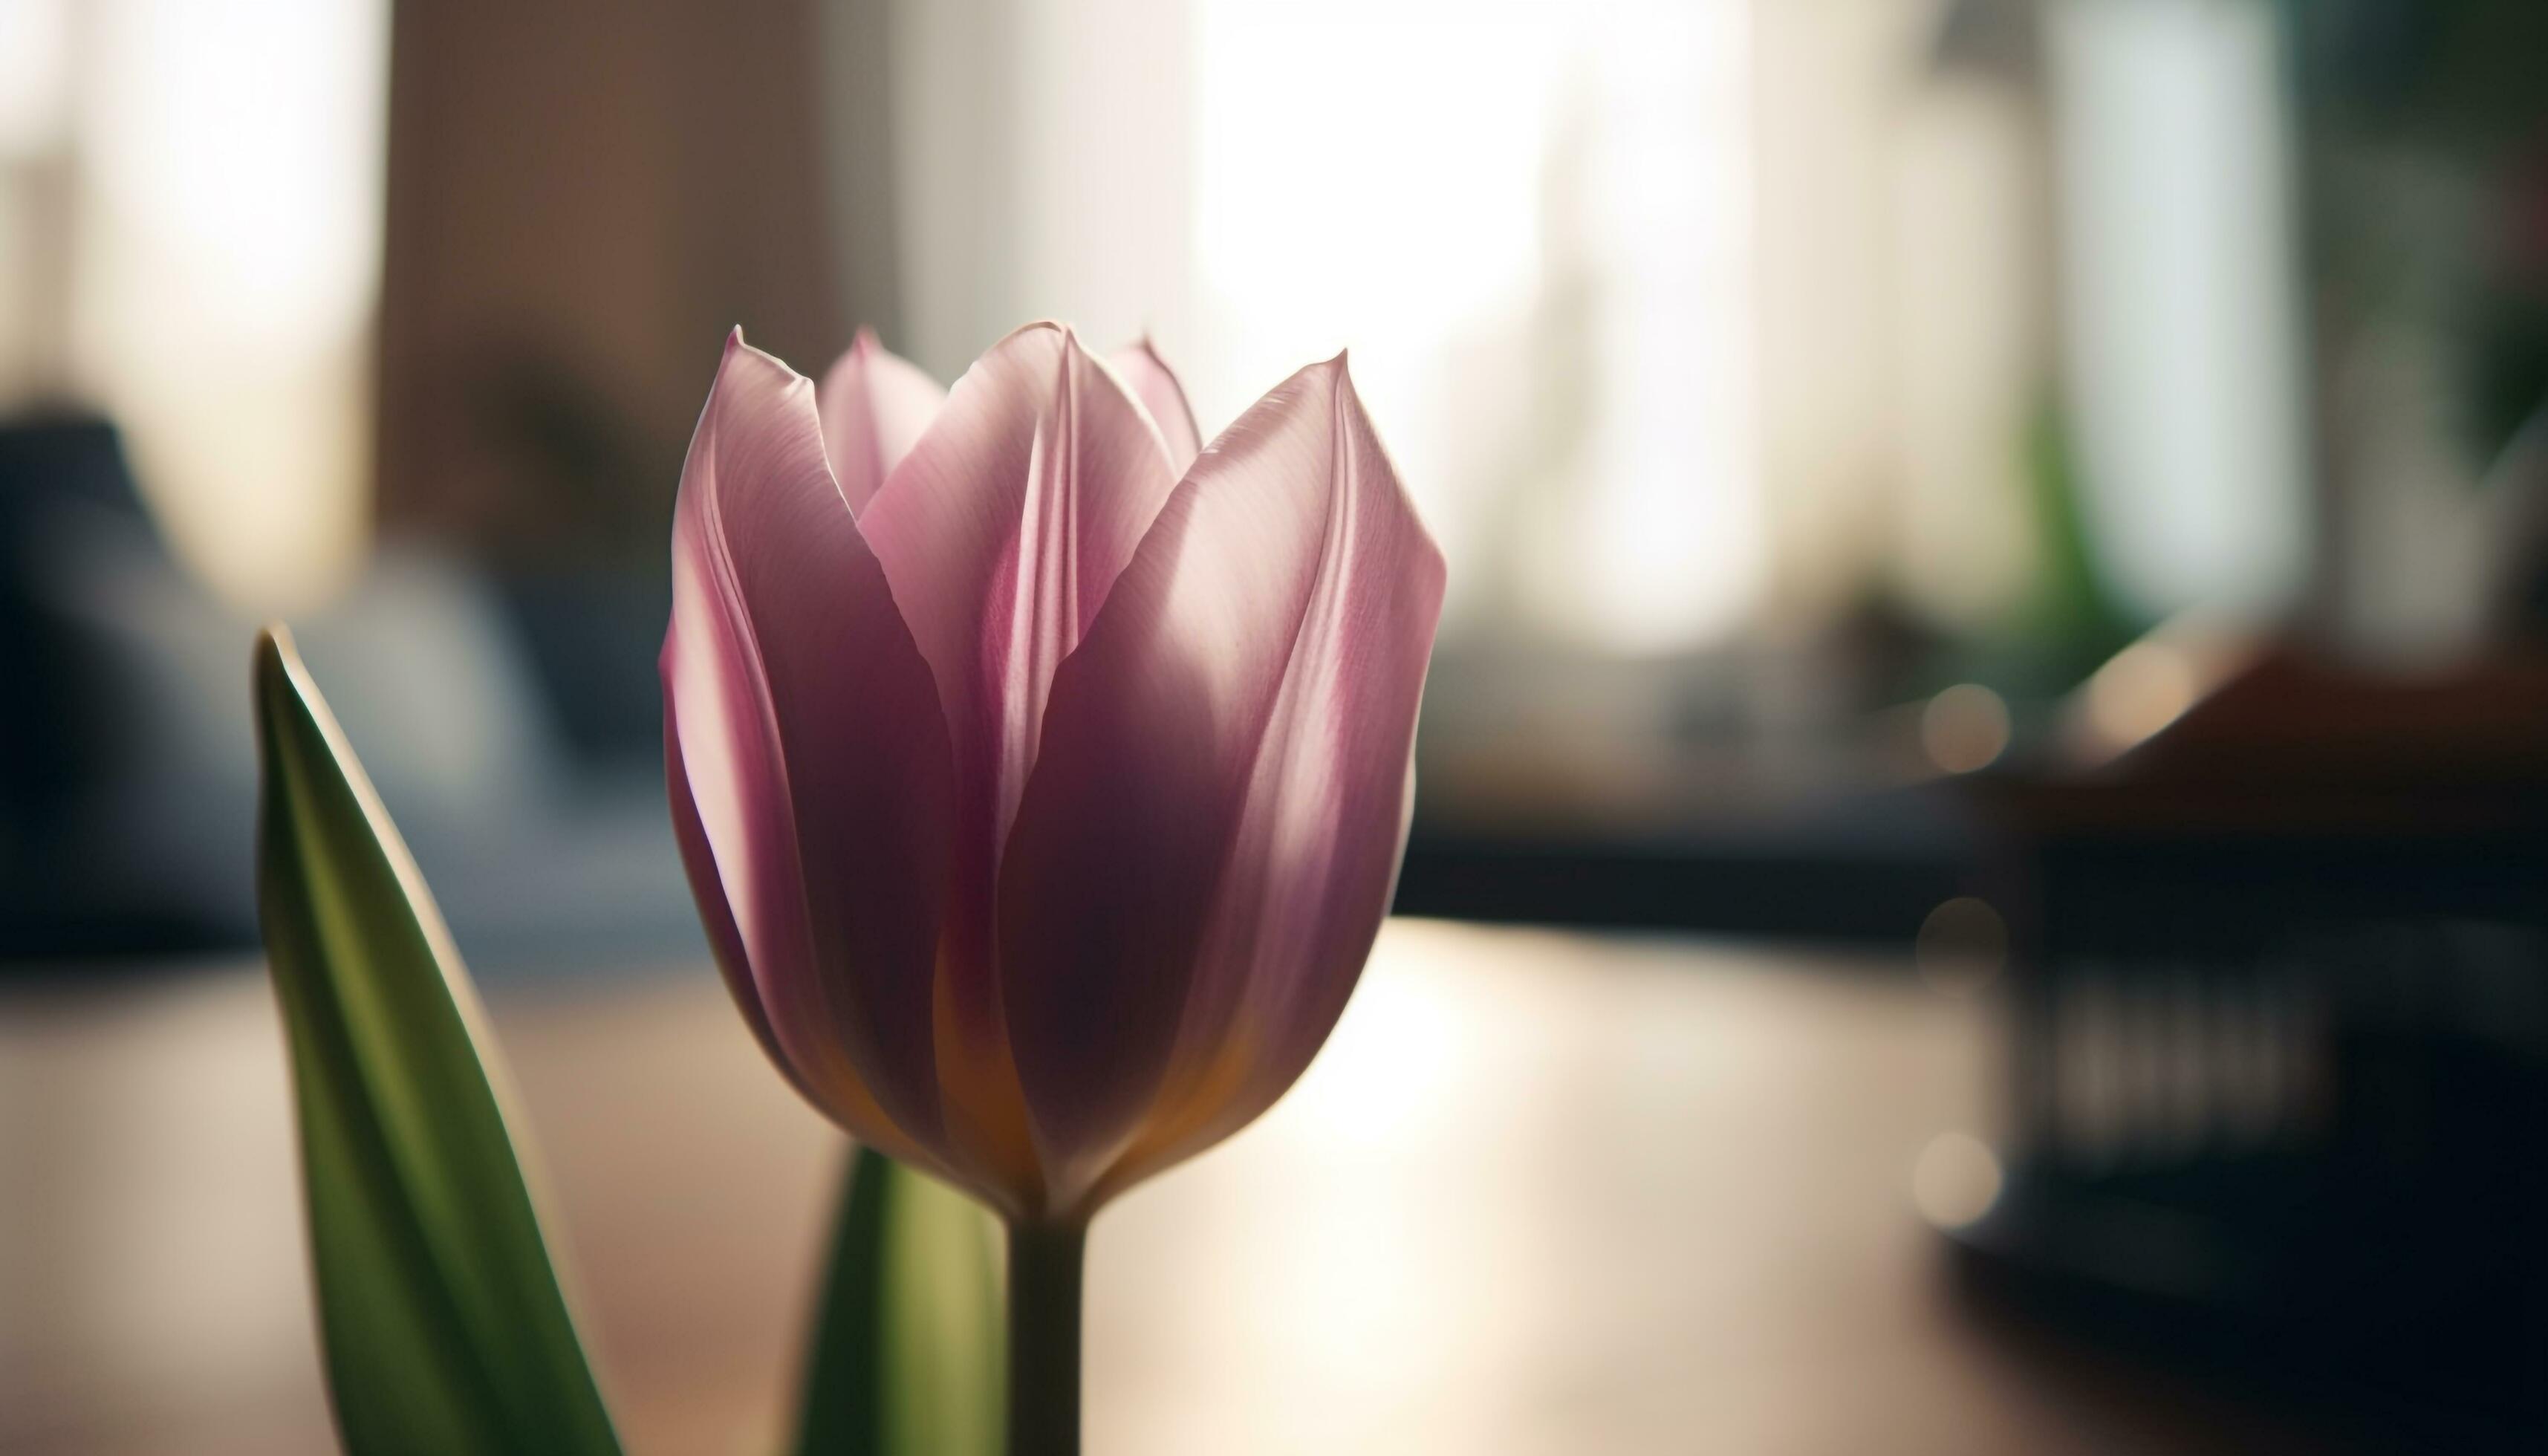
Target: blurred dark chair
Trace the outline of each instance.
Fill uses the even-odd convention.
[[[255,946],[252,856],[256,777],[246,665],[256,623],[208,594],[170,556],[134,486],[112,427],[93,419],[0,427],[0,670],[12,684],[12,712],[0,717],[0,963],[205,956]],[[302,648],[474,961],[499,970],[684,959],[698,953],[697,934],[663,807],[660,764],[648,754],[580,752],[526,651],[520,618],[477,571],[409,548],[381,553],[341,597],[293,623]]]
[[[0,672],[10,683],[11,710],[0,714],[0,952],[36,956],[97,953],[181,951],[235,944],[243,934],[237,914],[205,913],[181,895],[132,894],[95,872],[103,854],[92,831],[96,804],[132,752],[135,723],[122,702],[101,642],[57,590],[63,574],[88,553],[153,541],[113,428],[97,419],[38,420],[0,430]]]
[[[2015,1142],[2006,1192],[1986,1219],[1958,1233],[1973,1273],[2063,1319],[2395,1420],[2425,1449],[2548,1449],[2548,654],[2513,650],[2423,682],[2377,682],[2282,648],[2267,652],[2168,727],[2100,772],[1985,778],[1980,791],[2000,832],[1993,898],[2013,927]]]

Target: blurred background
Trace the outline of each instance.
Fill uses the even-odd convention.
[[[1382,1159],[1416,1208],[1456,1221],[1490,1168],[1619,1178],[1477,1255],[1507,1276],[1575,1289],[1492,1347],[1420,1361],[1375,1336],[1328,1427],[1264,1425],[1268,1450],[2492,1450],[2548,1444],[2548,40],[2535,0],[0,0],[0,1451],[324,1448],[291,1245],[288,1127],[255,959],[247,648],[259,620],[289,619],[483,978],[553,1139],[610,1138],[596,1087],[652,1083],[580,1028],[622,1025],[667,1067],[736,1064],[663,812],[656,677],[678,467],[729,324],[812,374],[864,325],[944,380],[1021,319],[1059,317],[1102,344],[1148,335],[1183,374],[1207,436],[1297,366],[1339,349],[1452,567],[1400,912],[1571,931],[1395,926],[1333,1052],[1215,1188],[1292,1155],[1333,1183],[1342,1240],[1382,1237],[1313,1151],[1389,1100],[1510,1084],[1545,1094],[1472,1164]],[[1248,1410],[1245,1370],[1160,1375],[1170,1327],[1214,1348],[1307,1295],[1249,1284],[1162,1324],[1186,1276],[1147,1273],[1093,1358],[1115,1450],[1225,1449],[1173,1416],[1188,1388]],[[695,1388],[672,1291],[603,1301],[624,1365],[658,1370],[659,1449],[734,1449],[773,1426],[778,1371]],[[677,1199],[654,1225],[569,1211],[598,1274],[749,1256]],[[774,1245],[813,1247],[816,1136],[791,1122],[739,1176],[789,1191]],[[568,1202],[643,1202],[657,1175],[631,1149],[564,1158]],[[231,1270],[177,1318],[136,1292],[132,1249]],[[1423,1393],[1503,1377],[1514,1419],[1452,1430]],[[1607,1328],[1631,1374],[1558,1381],[1556,1346]],[[1720,1184],[1645,1174],[1719,1159],[1760,1218],[1727,1224]],[[1403,1290],[1417,1346],[1460,1308],[1423,1285]],[[1608,1138],[1539,1125],[1596,1087]],[[1621,1249],[1691,1276],[1639,1296]],[[761,1311],[733,1349],[779,1339],[788,1309]],[[1302,1313],[1296,1356],[1337,1328],[1333,1309]],[[1191,1215],[1233,1240],[1235,1190]],[[1766,1367],[1727,1344],[1790,1329]],[[1859,1298],[1815,1274],[1866,1258]],[[267,1310],[252,1339],[205,1310]],[[1864,1428],[1822,1408],[1866,1389]]]

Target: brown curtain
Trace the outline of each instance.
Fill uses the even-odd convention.
[[[813,0],[433,0],[395,8],[379,389],[380,517],[386,533],[434,532],[513,565],[629,562],[660,555],[681,460],[729,325],[813,374],[846,342],[822,166],[825,112],[818,90],[826,44],[839,45]]]

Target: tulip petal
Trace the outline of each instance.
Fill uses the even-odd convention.
[[[877,1104],[862,1078],[842,1063],[823,1087],[806,1081],[780,1045],[756,982],[692,793],[681,745],[675,704],[669,692],[665,703],[667,779],[677,844],[697,903],[713,957],[744,1020],[764,1051],[786,1080],[811,1104],[834,1109],[832,1114],[857,1139],[904,1162],[948,1177],[938,1158],[912,1140]]]
[[[860,523],[937,679],[962,780],[995,783],[997,827],[1004,830],[1033,758],[1052,673],[1083,636],[1175,482],[1156,449],[1148,418],[1119,381],[1058,325],[1035,324],[1016,331],[975,362]]]
[[[1061,1203],[1080,1198],[1161,1110],[1159,1100],[1243,1048],[1224,1096],[1263,1107],[1298,1075],[1340,1012],[1386,910],[1404,841],[1414,715],[1443,592],[1443,567],[1355,398],[1341,358],[1303,371],[1270,394],[1200,456],[1119,581],[1099,621],[1056,678],[1039,760],[1010,839],[999,887],[1002,969],[1016,1061]]]
[[[1203,441],[1182,386],[1145,335],[1139,342],[1111,356],[1109,361],[1157,427],[1168,452],[1173,473],[1181,477],[1199,454]]]
[[[823,376],[818,395],[824,449],[839,490],[854,514],[862,513],[891,471],[908,453],[942,406],[947,392],[920,368],[883,349],[870,329],[861,328],[852,344]]]
[[[678,705],[668,690],[664,706],[667,790],[677,844],[713,957],[757,1043],[787,1079],[811,1102],[817,1094],[801,1080],[778,1043],[750,967],[750,961],[690,786],[678,724]]]
[[[1175,482],[1153,425],[1117,379],[1056,324],[1021,328],[984,355],[952,390],[944,408],[860,520],[935,679],[957,767],[956,864],[941,988],[941,1069],[952,1121],[1003,1145],[976,1153],[1009,1161],[1034,1157],[1007,1051],[990,930],[998,855],[1041,741],[1046,701],[1056,670],[1079,643]]]
[[[719,952],[744,963],[762,1031],[818,1108],[880,1142],[893,1131],[926,1140],[938,1125],[931,1000],[953,792],[952,765],[931,678],[826,465],[812,385],[733,334],[685,463],[674,536],[674,612],[662,659],[677,826],[694,817],[696,846],[684,855],[695,894]],[[870,1127],[864,1107],[879,1109],[892,1128]]]

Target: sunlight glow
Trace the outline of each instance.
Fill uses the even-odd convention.
[[[387,0],[263,0],[211,7],[184,0],[100,0],[86,9],[72,83],[82,140],[69,337],[73,387],[109,410],[125,430],[139,480],[180,552],[232,599],[262,610],[305,603],[353,566],[364,528],[369,469],[369,331],[379,270],[388,13]]]
[[[1937,1138],[1921,1152],[1914,1166],[1911,1191],[1916,1209],[1933,1225],[1942,1228],[1961,1228],[1979,1221],[1996,1205],[2005,1185],[2000,1161],[1986,1143],[1966,1133],[1948,1133]]]
[[[2126,751],[2161,731],[2192,706],[2198,694],[2199,681],[2195,665],[2181,652],[2165,642],[2143,640],[2125,649],[2098,670],[2086,684],[2087,719],[2110,756]]]
[[[1956,774],[1975,772],[1996,762],[2009,746],[2012,728],[2010,713],[2005,700],[1989,687],[1974,683],[1957,683],[1940,691],[1922,708],[1920,734],[1924,752],[1941,772]]]
[[[1569,8],[1440,0],[1203,0],[1198,29],[1196,264],[1207,352],[1191,376],[1204,417],[1224,421],[1290,369],[1350,344],[1355,380],[1453,565],[1451,623],[1503,615],[1603,649],[1662,652],[1730,634],[1755,604],[1766,563],[1751,418],[1748,0],[1609,0]]]
[[[2072,0],[2047,9],[2065,239],[2065,345],[2087,508],[2106,571],[2135,609],[2158,615],[2198,604],[2268,616],[2299,588],[2310,548],[2305,372],[2287,92],[2275,6],[2193,0]]]

